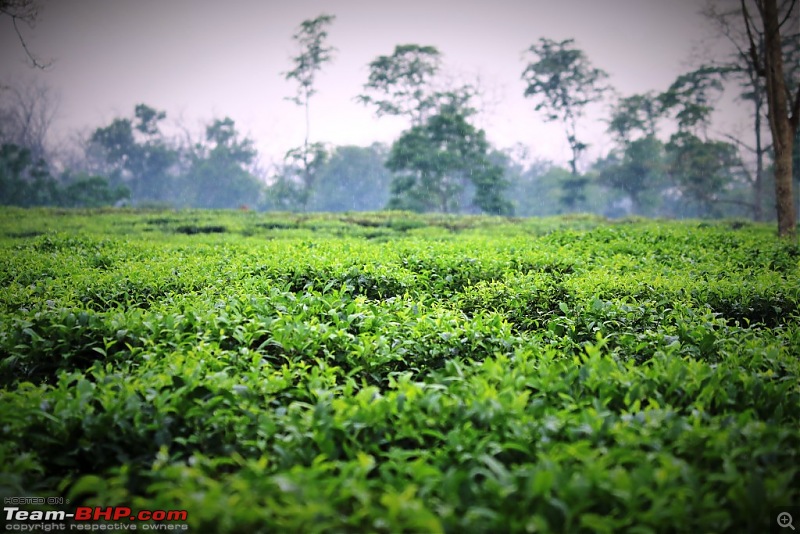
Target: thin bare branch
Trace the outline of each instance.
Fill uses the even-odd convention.
[[[785,16],[778,26],[780,28],[785,24],[790,17],[795,6],[797,2],[797,0],[787,0],[792,2],[791,3],[787,11]]]
[[[716,133],[724,137],[730,141],[734,144],[743,148],[753,153],[757,153],[757,149],[742,141],[738,138],[730,134],[722,132],[717,131]]]
[[[755,70],[759,76],[765,76],[766,72],[759,60],[751,26],[752,20],[746,5],[746,0],[740,0],[746,28],[748,38],[750,45],[750,57]]]
[[[37,15],[37,12],[33,6],[27,11],[23,11],[23,15],[4,9],[0,9],[0,13],[10,17],[11,19],[13,28],[23,49],[31,63],[35,67],[44,70],[48,68],[52,65],[52,61],[43,64],[30,50],[20,29],[18,24],[18,20],[22,20],[29,25],[32,25]]]

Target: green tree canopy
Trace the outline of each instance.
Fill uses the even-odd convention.
[[[315,82],[316,76],[321,69],[322,65],[332,60],[335,49],[324,44],[328,35],[327,28],[335,19],[334,15],[322,14],[313,19],[304,20],[293,37],[300,49],[300,53],[292,58],[295,68],[285,73],[285,79],[290,80],[295,80],[298,84],[296,97],[291,98],[296,104],[307,107],[310,97],[316,93]]]
[[[489,213],[510,213],[511,206],[503,197],[504,181],[502,168],[489,161],[489,146],[483,131],[475,128],[458,109],[447,107],[431,117],[422,125],[418,125],[405,132],[393,145],[386,164],[389,169],[396,173],[392,186],[389,208],[445,212],[470,211],[474,209]]]
[[[679,76],[667,90],[658,97],[662,110],[673,113],[680,130],[705,136],[714,108],[714,104],[721,94],[723,87],[722,80],[729,69],[705,66]]]
[[[666,172],[665,150],[663,143],[652,135],[631,141],[625,146],[621,159],[603,168],[598,175],[601,183],[624,192],[630,199],[633,213],[639,215],[654,215],[652,209],[657,201],[656,197],[665,184]]]
[[[719,209],[717,203],[725,190],[735,180],[735,171],[740,165],[737,152],[734,146],[729,143],[717,141],[705,141],[687,131],[673,135],[666,147],[668,162],[668,172],[684,198],[697,204],[699,208],[698,214],[705,217],[717,215]]]
[[[619,99],[612,109],[608,130],[618,141],[623,147],[636,138],[645,136],[656,137],[658,119],[662,116],[663,112],[660,101],[654,93],[649,92],[642,94],[636,94]]]
[[[432,83],[441,66],[441,54],[436,47],[413,44],[396,45],[392,54],[379,56],[369,64],[369,78],[364,87],[365,93],[358,96],[358,100],[367,105],[374,105],[378,116],[389,115],[409,117],[413,125],[421,125],[427,116],[436,109],[438,99]]]
[[[32,206],[51,205],[57,203],[58,191],[58,185],[51,175],[46,162],[42,159],[36,159],[30,149],[11,144],[3,144],[0,148],[0,205]]]
[[[314,211],[359,211],[384,209],[389,200],[389,190],[392,177],[385,165],[387,150],[385,146],[376,143],[369,147],[341,146],[333,150],[330,158],[320,170],[315,187],[308,205]]]
[[[285,154],[284,163],[280,167],[268,189],[268,195],[267,204],[269,208],[292,211],[306,211],[309,207],[309,201],[314,195],[317,188],[318,178],[325,166],[329,158],[328,149],[321,143],[312,143],[307,145],[291,149]]]
[[[214,120],[206,129],[205,143],[196,146],[191,158],[190,167],[184,179],[191,196],[190,204],[195,207],[208,208],[234,208],[242,206],[254,206],[261,201],[263,187],[261,182],[249,171],[255,160],[256,152],[252,140],[247,138],[241,139],[237,131],[233,119],[227,118]]]
[[[112,206],[119,202],[129,198],[130,192],[123,186],[112,187],[104,177],[81,174],[69,178],[69,183],[65,185],[59,195],[59,204],[68,207],[88,207],[93,208],[107,206]]]
[[[132,202],[172,200],[175,196],[176,178],[174,168],[178,161],[179,153],[168,141],[161,132],[159,124],[167,115],[141,103],[134,108],[134,119],[122,118],[115,118],[110,125],[94,130],[89,142],[99,148],[102,156],[110,170],[110,178],[115,185],[124,185],[130,189]]]

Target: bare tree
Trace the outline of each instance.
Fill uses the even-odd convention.
[[[709,0],[701,12],[711,24],[716,32],[730,48],[731,54],[720,66],[727,71],[727,76],[737,81],[740,89],[738,99],[752,106],[752,127],[753,143],[747,143],[737,135],[723,134],[741,149],[752,154],[754,169],[743,165],[743,169],[753,190],[753,198],[750,206],[755,220],[765,220],[763,207],[765,198],[766,167],[765,162],[772,147],[765,135],[764,128],[767,117],[767,106],[765,80],[760,76],[756,65],[750,52],[750,41],[742,15],[739,0],[728,1],[716,0]],[[763,33],[754,28],[750,28],[757,51],[756,57],[763,56],[765,44]]]
[[[793,170],[793,147],[800,119],[800,87],[792,88],[788,85],[785,76],[782,30],[786,30],[788,21],[797,21],[797,0],[785,0],[779,5],[777,0],[740,0],[741,12],[745,25],[749,46],[748,51],[757,74],[765,79],[769,122],[773,140],[775,163],[776,204],[778,223],[778,232],[780,236],[794,237],[796,233],[796,214],[793,201],[792,184]],[[763,35],[764,46],[760,49],[758,43],[758,35]],[[748,8],[748,4],[755,7],[754,11]]]
[[[48,85],[31,83],[26,85],[20,84],[13,84],[4,88],[0,93],[0,144],[12,144],[28,149],[35,159],[48,159],[48,136],[59,107],[58,97]]]
[[[33,0],[0,0],[0,14],[10,18],[12,26],[26,55],[32,66],[41,69],[45,69],[50,66],[52,62],[44,62],[31,52],[20,29],[20,23],[23,23],[30,28],[34,27],[39,17],[39,5]]]

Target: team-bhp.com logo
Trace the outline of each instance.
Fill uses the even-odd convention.
[[[148,530],[163,531],[188,530],[187,520],[188,514],[186,510],[141,510],[134,512],[130,508],[121,506],[109,507],[90,507],[82,506],[75,508],[74,513],[61,510],[24,510],[17,506],[4,506],[4,513],[7,531],[32,532],[43,532],[73,530],[102,531]]]

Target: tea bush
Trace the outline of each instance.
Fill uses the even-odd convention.
[[[772,508],[800,504],[800,253],[796,243],[778,240],[766,226],[642,220],[611,222],[592,217],[542,219],[428,216],[399,212],[330,215],[235,212],[100,210],[89,211],[4,209],[0,214],[0,487],[3,496],[62,495],[74,504],[188,510],[189,525],[203,532],[580,532],[765,531],[773,523]]]

